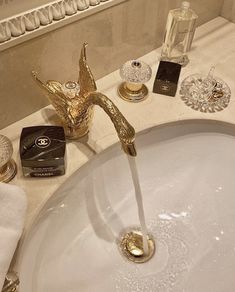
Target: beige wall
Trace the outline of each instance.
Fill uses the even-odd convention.
[[[221,15],[231,21],[235,22],[235,0],[224,0],[224,3],[222,9]]]
[[[4,51],[0,53],[0,129],[47,105],[47,100],[42,94],[41,90],[36,86],[30,75],[32,69],[37,70],[43,79],[56,79],[61,81],[76,80],[77,76],[78,59],[81,45],[85,41],[89,43],[88,52],[88,60],[96,79],[101,77],[120,67],[122,63],[130,59],[136,58],[148,52],[161,45],[164,32],[166,18],[169,9],[177,7],[181,1],[177,0],[131,0],[101,12],[29,41]],[[198,24],[201,24],[219,15],[223,0],[207,0],[205,5],[205,0],[191,0],[192,6],[199,16]]]

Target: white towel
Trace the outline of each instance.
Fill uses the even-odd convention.
[[[27,203],[26,196],[23,190],[19,187],[4,183],[0,183],[0,290],[1,292],[4,283],[5,277],[7,272],[19,239],[22,233],[24,223],[26,208]]]

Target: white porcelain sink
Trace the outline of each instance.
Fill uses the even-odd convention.
[[[154,291],[232,292],[235,288],[234,272],[235,268],[235,127],[228,124],[210,121],[188,121],[169,124],[151,129],[137,136],[136,141],[138,151],[137,162],[144,199],[147,226],[156,243],[156,253],[150,261],[144,264],[134,264],[121,256],[116,242],[123,230],[131,226],[139,226],[135,198],[127,159],[118,144],[98,155],[72,176],[51,198],[41,212],[24,242],[20,252],[18,271],[21,283],[21,292],[110,292],[114,291],[125,292]]]

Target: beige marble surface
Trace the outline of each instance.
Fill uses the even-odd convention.
[[[62,82],[73,79],[77,79],[77,72],[79,53],[82,43],[87,42],[89,43],[88,53],[89,63],[96,79],[100,78],[117,69],[126,61],[143,55],[160,46],[163,39],[166,19],[169,9],[179,7],[181,0],[128,0],[128,1],[110,8],[46,34],[1,52],[0,57],[0,100],[1,104],[0,109],[0,129],[38,110],[48,104],[47,100],[31,78],[31,70],[37,70],[43,79],[56,79]],[[219,16],[223,0],[190,0],[192,7],[199,16],[198,23],[199,25]],[[8,1],[10,5],[16,4],[17,1]]]
[[[152,51],[141,58],[147,63],[151,65],[153,70],[153,75],[151,79],[147,84],[150,91],[149,97],[143,102],[135,104],[126,102],[119,98],[116,91],[117,87],[121,80],[117,70],[97,81],[98,90],[109,96],[138,132],[155,126],[161,124],[173,121],[192,119],[210,119],[229,122],[235,125],[235,102],[234,98],[235,86],[234,78],[235,74],[235,53],[233,45],[235,41],[235,24],[229,22],[221,17],[219,17],[200,27],[197,31],[193,48],[189,56],[191,61],[188,66],[182,69],[180,78],[180,82],[188,75],[194,73],[200,73],[207,74],[211,66],[216,66],[215,75],[225,80],[230,86],[232,93],[231,100],[229,106],[223,111],[211,114],[207,114],[196,111],[186,106],[180,98],[179,93],[174,97],[170,97],[151,93],[152,87],[158,64],[160,49]],[[44,124],[53,124],[56,120],[54,113],[50,105],[49,106],[1,130],[0,133],[6,135],[13,141],[14,149],[14,154],[18,167],[18,171],[17,175],[11,183],[21,186],[27,193],[29,205],[25,227],[28,231],[31,222],[45,202],[53,193],[73,172],[84,164],[96,153],[100,152],[114,143],[118,141],[118,139],[114,128],[108,117],[100,108],[96,107],[93,123],[87,141],[83,141],[71,142],[67,144],[67,152],[68,162],[66,175],[60,177],[39,179],[41,178],[23,178],[19,156],[19,138],[22,127]]]

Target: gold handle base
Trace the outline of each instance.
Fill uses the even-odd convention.
[[[0,182],[2,182],[6,183],[12,180],[15,176],[17,172],[17,167],[15,161],[12,159],[5,164],[5,165],[0,168]]]
[[[145,100],[148,96],[148,88],[143,84],[137,88],[134,88],[138,90],[133,90],[133,87],[130,87],[130,84],[124,82],[120,84],[118,88],[118,93],[120,97],[126,101],[133,102],[137,103],[138,102]]]

